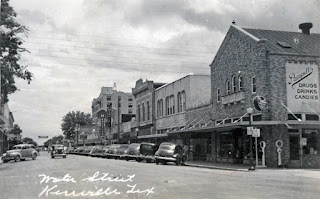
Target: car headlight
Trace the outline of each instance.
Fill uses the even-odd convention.
[[[5,153],[1,156],[5,157],[6,155],[6,153]]]
[[[177,154],[175,154],[174,153],[173,158],[175,158],[179,155]]]

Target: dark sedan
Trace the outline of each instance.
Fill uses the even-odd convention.
[[[173,162],[177,164],[175,165],[181,165],[179,164],[183,163],[183,149],[180,145],[173,143],[164,142],[163,144],[162,142],[155,154],[155,161],[157,165],[160,162],[164,164],[165,164],[168,162]]]
[[[137,161],[139,162],[145,160],[146,160],[147,163],[150,163],[155,161],[154,155],[155,153],[158,149],[158,145],[157,145],[153,143],[141,143],[140,148],[140,155],[141,156],[137,157]]]
[[[140,156],[140,145],[142,144],[138,143],[134,143],[130,144],[126,153],[124,156],[124,159],[128,161],[130,160],[134,160],[139,161],[138,157]]]

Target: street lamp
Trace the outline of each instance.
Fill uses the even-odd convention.
[[[76,131],[75,142],[78,147],[78,140],[80,128],[80,124],[76,124],[75,129]]]
[[[253,143],[252,139],[253,135],[251,133],[251,137],[249,137],[250,141],[250,165],[249,170],[255,170],[255,167],[253,163]],[[252,117],[251,117],[253,112],[253,108],[249,107],[248,109],[247,107],[247,113],[249,116],[249,127],[252,127]]]

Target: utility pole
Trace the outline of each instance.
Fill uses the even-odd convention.
[[[120,137],[120,105],[121,97],[119,94],[118,99],[118,141]]]

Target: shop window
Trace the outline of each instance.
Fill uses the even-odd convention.
[[[262,121],[262,115],[253,115],[252,117],[253,121]]]
[[[293,114],[288,114],[288,120],[297,120],[297,118],[300,119],[302,119],[302,114],[297,114],[291,115]]]
[[[236,91],[236,77],[234,76],[232,76],[232,92],[235,93]]]
[[[319,116],[315,114],[306,114],[306,120],[315,121],[319,121]]]
[[[221,92],[219,87],[217,90],[217,102],[219,103],[221,100]]]
[[[311,129],[304,129],[302,133],[302,138],[301,142],[303,146],[303,154],[317,155],[320,148],[320,136],[319,131]]]
[[[252,77],[251,82],[252,93],[256,93],[257,88],[256,81],[256,77]]]
[[[243,89],[243,77],[241,76],[239,76],[238,81],[239,87],[239,91],[242,91]]]

